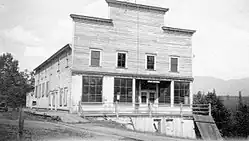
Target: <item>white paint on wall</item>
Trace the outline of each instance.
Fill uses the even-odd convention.
[[[103,79],[103,84],[102,88],[104,89],[102,89],[103,101],[105,103],[113,103],[114,91],[114,77],[110,76],[104,76]]]
[[[72,106],[70,110],[70,112],[77,112],[78,108],[78,105],[81,100],[82,90],[82,76],[80,75],[75,75],[73,76],[72,77],[72,84],[71,89],[72,87],[71,91],[72,95],[71,94],[72,98]]]

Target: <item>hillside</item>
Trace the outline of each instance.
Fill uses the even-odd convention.
[[[206,92],[211,91],[215,88],[217,95],[229,95],[234,96],[238,95],[238,91],[242,91],[242,96],[249,96],[249,78],[238,79],[224,80],[212,77],[204,76],[196,76],[194,80],[193,87],[193,92],[196,93],[199,91],[202,91]]]

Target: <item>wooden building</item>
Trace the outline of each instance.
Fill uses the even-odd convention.
[[[118,104],[120,112],[138,112],[146,111],[150,108],[155,111],[160,112],[165,112],[175,110],[179,111],[180,103],[184,105],[185,109],[191,111],[190,107],[193,101],[192,84],[193,80],[192,73],[192,35],[196,32],[193,30],[183,29],[164,26],[164,14],[170,9],[158,7],[113,0],[106,0],[109,8],[109,17],[108,19],[71,14],[74,27],[73,32],[73,39],[72,43],[65,46],[36,68],[35,69],[35,90],[34,95],[36,99],[36,106],[39,108],[48,108],[58,110],[67,110],[73,113],[91,111],[111,113],[118,109],[115,105]]]

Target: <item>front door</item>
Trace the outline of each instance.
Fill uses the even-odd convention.
[[[149,103],[153,103],[151,104],[155,103],[156,91],[152,90],[143,90],[142,92],[141,90],[140,97],[141,100],[140,103],[146,105],[144,104],[148,105]]]

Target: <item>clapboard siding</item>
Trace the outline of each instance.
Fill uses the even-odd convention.
[[[134,8],[126,8],[122,6],[110,6],[110,17],[113,21],[113,24],[107,25],[103,24],[80,22],[75,22],[74,43],[73,70],[82,71],[95,71],[116,73],[143,74],[152,74],[166,76],[170,75],[175,76],[192,77],[192,57],[191,36],[184,34],[170,32],[166,32],[161,28],[164,24],[164,13],[146,10],[140,10],[138,11]],[[89,55],[91,47],[92,48],[102,49],[102,67],[89,67]],[[118,50],[123,51],[127,51],[128,58],[127,63],[128,69],[116,69],[116,53]],[[145,69],[145,54],[149,53],[156,54],[156,71],[149,71]],[[169,72],[169,56],[179,56],[179,73],[173,73]]]

